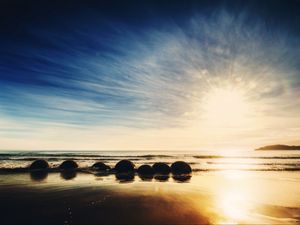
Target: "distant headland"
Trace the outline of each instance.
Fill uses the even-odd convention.
[[[277,145],[271,145],[265,146],[255,149],[256,150],[300,150],[300,146],[295,146],[283,145],[279,144]]]

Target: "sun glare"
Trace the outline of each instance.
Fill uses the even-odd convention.
[[[203,105],[204,109],[205,120],[214,125],[223,126],[236,126],[241,125],[245,122],[247,113],[249,109],[249,104],[246,100],[243,92],[239,90],[235,89],[227,88],[220,88],[213,90],[206,95],[204,101]]]

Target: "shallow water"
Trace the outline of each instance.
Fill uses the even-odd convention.
[[[300,224],[300,173],[284,171],[228,171],[221,171],[197,173],[183,183],[171,177],[165,180],[153,179],[145,181],[137,176],[127,180],[120,180],[114,175],[105,176],[89,174],[79,172],[68,176],[58,173],[51,173],[36,177],[29,173],[5,174],[0,174],[0,198],[1,204],[0,209],[2,222],[15,224],[20,222],[38,224],[82,224],[88,221],[92,224]]]
[[[65,151],[36,151],[32,152],[24,151],[16,151],[0,152],[0,168],[10,168],[27,167],[33,160],[41,158],[46,159],[52,167],[58,166],[63,160],[70,159],[76,160],[81,168],[91,166],[94,162],[99,161],[105,162],[112,167],[121,159],[128,159],[133,161],[138,166],[142,164],[152,164],[156,162],[162,162],[171,163],[177,160],[183,160],[191,164],[194,171],[233,170],[244,170],[267,171],[295,171],[300,170],[300,151],[227,151],[229,152],[223,151],[222,154],[220,152],[208,151],[195,151],[191,152],[187,151],[153,151],[149,154],[142,151]]]

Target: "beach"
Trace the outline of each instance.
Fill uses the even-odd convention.
[[[44,174],[20,173],[1,173],[0,178],[0,208],[2,224],[300,224],[300,172],[278,171],[267,172],[258,171],[229,171],[194,172],[191,178],[183,181],[169,177],[165,179],[156,178],[145,180],[137,175],[129,179],[120,179],[114,174],[105,176],[80,172],[65,174],[54,172]]]

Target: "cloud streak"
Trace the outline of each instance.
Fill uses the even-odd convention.
[[[224,9],[220,9],[209,16],[195,13],[179,25],[174,21],[165,22],[159,27],[136,28],[120,23],[111,22],[105,25],[106,30],[97,29],[97,25],[103,26],[103,22],[93,21],[93,28],[84,24],[75,28],[72,23],[68,24],[68,29],[64,30],[58,25],[53,28],[27,27],[27,31],[32,41],[11,42],[7,40],[1,54],[0,77],[0,84],[2,91],[0,95],[2,122],[0,133],[11,138],[11,133],[28,136],[28,132],[45,131],[43,139],[47,139],[47,132],[67,126],[62,133],[83,136],[74,126],[84,130],[91,130],[97,132],[114,134],[119,129],[136,134],[141,131],[149,130],[149,136],[153,135],[155,130],[166,129],[176,137],[175,131],[186,130],[186,134],[196,131],[211,141],[211,136],[220,130],[208,131],[209,127],[195,131],[195,121],[200,126],[207,126],[207,121],[203,120],[203,103],[208,93],[215,89],[228,86],[232,88],[241,89],[247,99],[255,108],[249,116],[252,132],[247,132],[244,127],[233,131],[225,142],[232,142],[233,133],[242,133],[245,140],[255,129],[267,132],[268,128],[293,129],[300,129],[300,120],[293,118],[300,113],[300,100],[299,96],[300,82],[298,62],[300,51],[296,44],[299,39],[276,27],[269,27],[261,20],[246,12],[234,13]],[[202,144],[194,140],[196,148]],[[190,139],[197,139],[197,135],[192,134]],[[226,137],[226,130],[219,135]],[[288,126],[282,127],[283,122]],[[32,139],[39,136],[32,135]],[[168,148],[175,148],[170,144]],[[270,114],[276,117],[271,119]]]

